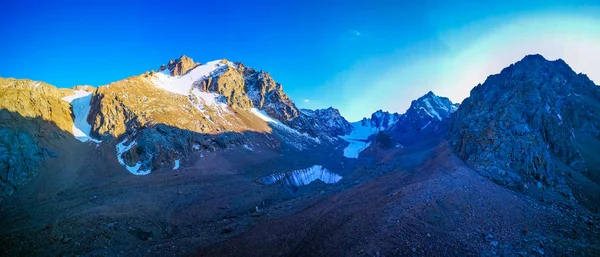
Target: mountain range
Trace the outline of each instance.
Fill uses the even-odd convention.
[[[600,254],[600,116],[600,89],[585,74],[576,74],[563,60],[549,61],[540,55],[529,55],[477,85],[460,105],[430,91],[413,102],[403,115],[379,110],[357,122],[348,122],[335,107],[314,110],[300,109],[269,74],[226,59],[200,63],[184,55],[150,71],[99,87],[79,86],[69,89],[25,79],[0,78],[0,242],[6,255],[45,255],[52,253],[96,255],[347,255],[430,255]]]

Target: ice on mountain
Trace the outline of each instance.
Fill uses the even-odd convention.
[[[282,173],[276,173],[264,176],[257,179],[256,181],[261,184],[269,185],[277,183],[281,183],[288,186],[298,186],[307,185],[316,180],[320,180],[327,184],[333,184],[338,182],[343,177],[319,165],[315,165],[305,169],[296,170],[288,172]]]
[[[91,125],[88,123],[87,118],[89,114],[91,108],[90,104],[92,96],[92,93],[84,90],[76,90],[75,94],[71,95],[61,98],[63,100],[70,103],[73,111],[73,115],[75,116],[73,121],[72,132],[76,139],[83,142],[86,142],[91,140],[97,143],[102,142],[100,141],[91,139],[90,137]]]

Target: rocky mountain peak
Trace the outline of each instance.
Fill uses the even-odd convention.
[[[352,125],[341,115],[338,109],[332,107],[328,107],[330,108],[313,110],[305,109],[300,110],[302,114],[306,115],[308,118],[307,120],[314,122],[315,121],[319,122],[312,125],[318,127],[322,130],[326,131],[329,136],[333,136],[344,135],[350,133],[352,129]]]
[[[192,61],[194,60],[186,55],[182,55],[182,56],[176,59],[170,60],[167,66],[163,65],[158,69],[158,72],[162,72],[166,70],[168,70],[170,75],[173,76],[181,76],[185,74],[190,70],[200,65],[200,63]]]
[[[489,76],[484,83],[479,85],[472,90],[469,98],[465,99],[456,113],[451,132],[451,138],[455,151],[478,171],[500,183],[524,189],[531,183],[550,186],[567,195],[572,195],[569,186],[569,177],[588,178],[596,183],[600,182],[597,175],[600,171],[596,160],[600,159],[600,155],[595,151],[586,150],[600,147],[600,89],[585,76],[576,74],[563,60],[549,61],[539,55],[529,55],[495,75]]]
[[[412,101],[410,106],[406,113],[407,116],[431,117],[440,121],[445,118],[449,118],[450,114],[457,110],[458,105],[451,102],[448,98],[435,95],[432,91],[430,91],[416,100]]]
[[[384,111],[380,109],[373,113],[370,118],[363,118],[363,120],[361,120],[362,126],[368,126],[376,128],[385,129],[389,128],[391,126],[395,123],[397,122],[400,117],[400,114],[396,113],[390,113],[386,111]]]

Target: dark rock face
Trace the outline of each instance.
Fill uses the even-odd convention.
[[[0,200],[9,196],[16,190],[35,177],[39,172],[43,161],[49,158],[57,157],[58,153],[54,151],[55,147],[54,143],[58,141],[63,142],[68,142],[64,139],[72,136],[61,130],[52,122],[36,118],[23,117],[18,113],[8,111],[4,109],[0,111]]]
[[[485,82],[474,88],[455,114],[450,133],[450,139],[455,151],[477,171],[499,183],[519,188],[526,187],[527,183],[535,183],[540,182],[570,196],[572,191],[567,185],[566,180],[573,172],[583,174],[586,180],[595,182],[596,187],[600,181],[598,161],[600,157],[600,89],[584,75],[575,73],[563,60],[548,61],[539,55],[531,55],[502,70],[500,74],[489,76]]]
[[[37,173],[38,168],[44,156],[42,150],[38,145],[37,139],[33,138],[26,133],[21,132],[6,128],[0,128],[0,199],[10,196],[18,187],[24,184],[30,179],[34,177]]]
[[[387,134],[381,131],[377,134],[375,141],[375,144],[379,147],[383,149],[389,149],[395,146],[395,143],[391,137]]]
[[[325,109],[310,110],[306,109],[301,110],[301,115],[300,119],[304,120],[306,124],[300,125],[306,127],[310,126],[314,127],[316,131],[321,131],[329,136],[336,136],[348,134],[352,131],[352,125],[340,114],[339,110],[331,107]]]
[[[260,142],[271,147],[275,147],[275,142],[262,134],[256,133],[224,133],[216,135],[208,134],[203,134],[168,126],[163,124],[159,124],[141,129],[135,138],[136,144],[128,151],[124,152],[122,157],[125,163],[129,166],[133,166],[139,162],[142,170],[153,170],[165,167],[173,167],[175,160],[185,160],[194,153],[205,150],[211,152],[221,150],[229,147],[242,145],[247,142]]]

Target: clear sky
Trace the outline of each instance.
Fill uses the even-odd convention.
[[[242,62],[248,66],[271,73],[300,108],[337,107],[348,120],[355,121],[379,109],[403,113],[413,100],[431,90],[456,102],[467,97],[471,88],[484,81],[487,76],[531,53],[539,53],[550,59],[562,58],[577,72],[585,73],[600,85],[600,1],[505,0],[500,1],[254,1],[35,1],[4,1],[0,7],[0,76],[41,80],[60,87],[68,87],[85,84],[97,86],[155,69],[184,53],[200,63],[222,58]]]

